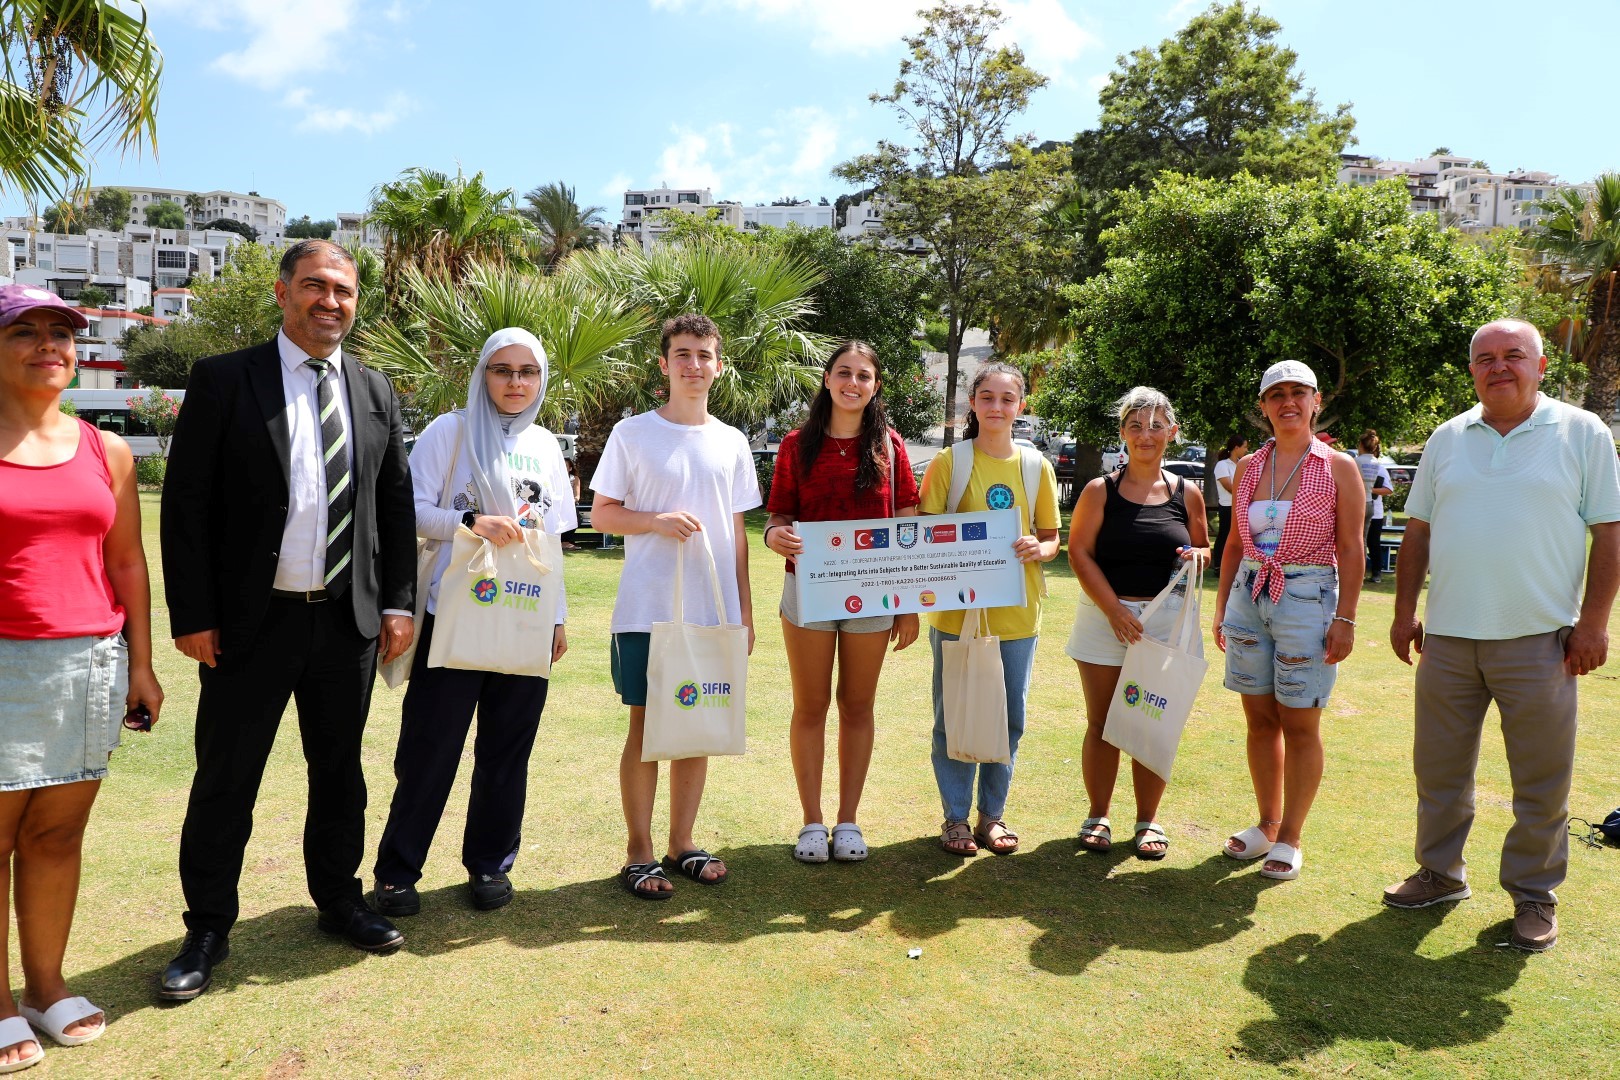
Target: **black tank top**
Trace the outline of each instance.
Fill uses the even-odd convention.
[[[1168,502],[1154,505],[1137,504],[1123,497],[1118,490],[1119,473],[1105,477],[1106,504],[1095,547],[1095,559],[1115,593],[1121,597],[1153,597],[1161,591],[1178,568],[1177,548],[1191,545],[1184,495],[1185,479],[1177,477]]]

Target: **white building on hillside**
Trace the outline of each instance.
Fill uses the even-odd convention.
[[[1446,221],[1469,231],[1501,227],[1530,228],[1541,214],[1535,203],[1550,198],[1559,189],[1579,186],[1562,182],[1552,173],[1518,169],[1505,173],[1495,173],[1468,155],[1442,155],[1411,161],[1383,160],[1363,155],[1345,154],[1337,176],[1340,183],[1355,185],[1371,184],[1386,179],[1400,179],[1407,187],[1413,212],[1441,213]]]
[[[878,239],[885,245],[910,253],[919,253],[927,251],[927,243],[920,237],[896,238],[889,235],[884,220],[886,205],[882,199],[870,198],[858,203],[852,203],[846,208],[844,225],[838,230],[841,237],[850,241],[866,238]]]
[[[834,208],[824,202],[818,205],[805,200],[794,204],[742,206],[741,213],[744,228],[757,228],[763,226],[785,228],[791,225],[797,225],[807,228],[833,228],[835,224]]]
[[[381,252],[384,246],[383,230],[378,226],[370,222],[365,212],[339,212],[335,215],[336,229],[330,239],[335,243],[350,248],[358,246]]]
[[[104,185],[127,191],[132,195],[129,224],[133,226],[145,226],[145,210],[157,202],[176,202],[185,213],[188,227],[196,228],[218,219],[242,222],[257,230],[260,241],[270,246],[280,246],[287,219],[286,207],[277,200],[264,197],[255,192],[239,192],[222,190],[202,191],[122,185]],[[86,196],[92,198],[102,187],[87,188]]]
[[[714,201],[710,189],[673,189],[666,186],[655,189],[628,191],[624,192],[622,217],[618,232],[621,237],[634,237],[646,251],[651,251],[668,229],[659,222],[663,211],[702,215],[714,211],[720,222],[739,231],[743,228],[742,207],[735,203]]]

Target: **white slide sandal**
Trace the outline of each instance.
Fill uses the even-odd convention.
[[[1278,880],[1292,880],[1298,878],[1303,864],[1303,853],[1291,846],[1280,842],[1273,845],[1267,855],[1267,860],[1288,864],[1289,869],[1285,871],[1275,871],[1262,867],[1260,874],[1265,877]]]
[[[0,1073],[10,1073],[29,1068],[43,1060],[44,1054],[40,1039],[32,1029],[28,1021],[23,1016],[13,1016],[0,1020],[0,1049],[17,1045],[24,1042],[32,1041],[37,1045],[34,1053],[13,1063],[0,1064]]]
[[[105,1011],[82,996],[61,999],[42,1012],[19,1003],[19,1010],[34,1028],[44,1030],[54,1041],[63,1046],[79,1045],[93,1041],[106,1032],[105,1017],[99,1027],[85,1035],[67,1035],[64,1030],[71,1024]]]

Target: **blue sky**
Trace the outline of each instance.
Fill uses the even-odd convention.
[[[897,131],[892,114],[866,97],[891,85],[918,0],[282,0],[148,0],[151,24],[166,57],[157,158],[122,159],[104,151],[93,181],[257,191],[285,202],[292,216],[364,209],[370,188],[412,165],[485,172],[489,183],[522,191],[561,179],[616,220],[625,186],[710,186],[716,197],[759,203],[783,195],[833,198],[846,189],[828,170]],[[1360,151],[1395,158],[1420,157],[1440,145],[1484,159],[1493,167],[1545,169],[1577,181],[1620,166],[1620,138],[1592,103],[1591,52],[1620,38],[1620,3],[1608,0],[1549,5],[1483,0],[1437,8],[1386,0],[1261,0],[1322,103],[1353,102]],[[1050,79],[1020,126],[1042,138],[1070,138],[1097,117],[1096,92],[1120,53],[1160,42],[1205,5],[1192,0],[1003,0],[1008,34]],[[23,212],[20,198],[0,197],[5,213]]]

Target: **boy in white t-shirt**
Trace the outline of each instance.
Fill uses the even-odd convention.
[[[658,364],[669,380],[668,404],[616,424],[590,484],[595,492],[591,521],[599,531],[626,536],[626,553],[611,625],[613,680],[623,702],[630,706],[630,724],[620,764],[621,799],[628,829],[627,860],[619,875],[622,886],[641,899],[664,900],[674,891],[666,870],[674,870],[703,885],[719,884],[728,874],[722,861],[696,845],[692,832],[706,779],[707,758],[671,761],[670,821],[667,854],[660,864],[653,846],[651,821],[658,779],[658,764],[641,760],[651,625],[674,619],[672,583],[677,558],[685,558],[684,572],[692,581],[707,579],[701,545],[684,543],[699,530],[706,531],[719,574],[726,623],[747,625],[752,651],[753,625],[743,513],[762,504],[749,445],[743,433],[708,414],[709,389],[723,368],[720,331],[706,315],[686,314],[664,323]],[[710,590],[697,589],[685,597],[689,615],[697,622],[718,622]]]

